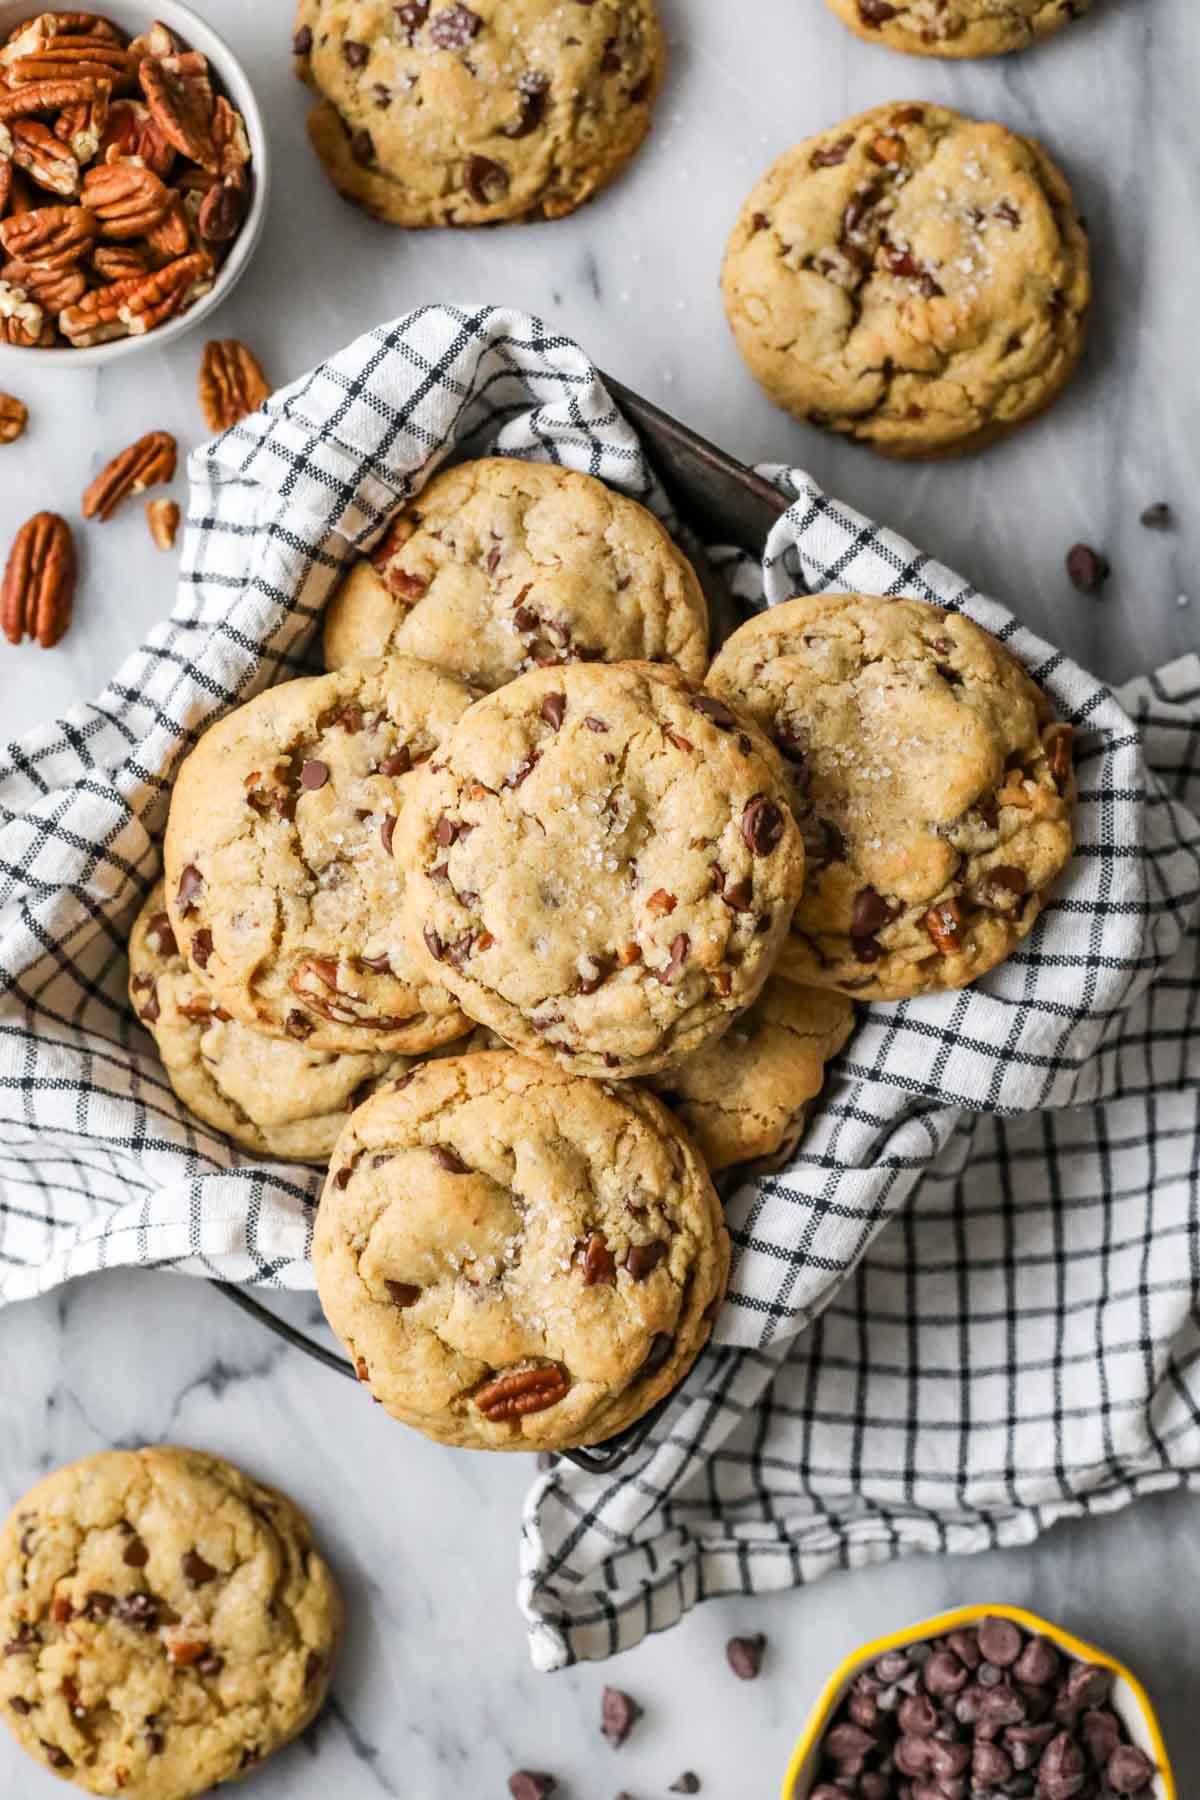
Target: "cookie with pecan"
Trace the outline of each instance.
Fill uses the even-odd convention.
[[[471,1026],[443,985],[414,960],[406,946],[404,924],[405,869],[393,839],[419,767],[440,747],[472,699],[469,688],[443,672],[406,658],[391,658],[277,685],[211,726],[181,769],[174,789],[164,847],[166,905],[175,939],[219,1006],[233,1018],[320,1051],[417,1053],[465,1034]]]
[[[627,1078],[661,1069],[718,1034],[758,995],[786,938],[803,879],[804,849],[788,807],[780,760],[757,728],[665,665],[576,663],[524,674],[472,706],[417,778],[396,838],[407,872],[411,950],[431,980],[442,979],[468,1013],[520,1051],[584,1074]]]
[[[983,448],[1050,404],[1070,379],[1080,360],[1091,293],[1087,233],[1063,177],[1037,142],[934,105],[889,103],[844,122],[786,152],[751,191],[729,241],[722,277],[726,312],[742,356],[772,399],[792,413],[897,458],[943,457]]]
[[[583,660],[671,662],[699,680],[707,665],[707,607],[694,569],[648,510],[593,478],[552,464],[486,457],[437,475],[400,514],[370,558],[354,564],[327,611],[324,640],[327,667],[376,655],[403,652],[443,666],[483,689],[494,689],[529,668]]]
[[[506,1052],[487,1052],[429,1062],[358,1108],[338,1142],[319,1212],[312,1252],[320,1296],[329,1322],[353,1355],[360,1379],[392,1415],[443,1442],[497,1450],[560,1449],[599,1442],[636,1420],[681,1380],[704,1344],[728,1274],[729,1246],[720,1205],[698,1153],[658,1101],[636,1087],[589,1082]]]
[[[920,601],[828,592],[791,600],[748,621],[728,640],[709,671],[708,687],[725,702],[743,708],[773,740],[788,763],[793,810],[805,836],[809,874],[779,966],[794,981],[883,1001],[966,985],[1000,963],[1028,933],[1071,853],[1075,789],[1070,726],[1055,721],[1045,696],[1003,646],[966,617]]]
[[[309,121],[315,151],[341,194],[387,222],[406,226],[467,225],[568,214],[613,177],[644,140],[663,70],[665,42],[652,0],[606,0],[602,6],[562,5],[559,0],[475,0],[472,6],[433,0],[397,5],[388,0],[299,0],[294,41],[299,72],[321,98]]]
[[[1019,50],[1052,35],[1088,11],[1092,0],[1005,0],[1001,6],[994,0],[826,0],[834,13],[860,37],[909,54],[956,58],[980,57]]]
[[[20,1499],[0,1535],[0,1711],[20,1744],[40,1765],[88,1792],[144,1800],[184,1800],[236,1777],[303,1730],[324,1703],[341,1628],[341,1600],[304,1517],[287,1497],[212,1455],[183,1448],[159,1446],[90,1455],[43,1478]]]

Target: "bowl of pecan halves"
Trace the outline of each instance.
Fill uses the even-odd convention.
[[[251,256],[264,219],[268,177],[267,148],[260,112],[245,74],[223,40],[187,6],[168,0],[152,5],[115,4],[104,12],[32,12],[29,3],[0,2],[0,356],[35,350],[43,357],[78,365],[126,355],[149,341],[160,345],[198,322],[229,293]]]

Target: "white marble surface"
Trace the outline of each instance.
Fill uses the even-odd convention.
[[[304,98],[290,77],[287,0],[201,0],[201,10],[236,45],[265,104],[276,156],[277,194],[257,261],[213,329],[248,340],[280,383],[378,320],[432,298],[490,299],[524,306],[578,337],[602,364],[744,457],[801,461],[834,491],[902,528],[1114,680],[1200,643],[1194,462],[1200,422],[1196,361],[1194,190],[1200,39],[1194,0],[1097,0],[1093,17],[1023,59],[958,67],[908,61],[854,41],[817,0],[661,0],[675,55],[653,140],[624,180],[574,220],[467,236],[394,235],[341,206],[314,171],[303,132]],[[1200,1534],[1194,1502],[1178,1496],[1055,1534],[1028,1551],[836,1577],[809,1593],[755,1603],[713,1602],[607,1671],[647,1705],[647,1718],[619,1756],[596,1733],[600,1670],[534,1677],[513,1605],[518,1510],[528,1465],[443,1452],[392,1425],[343,1382],[282,1347],[202,1285],[167,1276],[102,1277],[0,1315],[0,1502],[11,1503],[47,1467],[103,1446],[163,1438],[207,1445],[289,1488],[311,1512],[350,1598],[350,1635],[333,1706],[313,1738],[255,1776],[254,1793],[267,1797],[499,1795],[516,1764],[555,1769],[567,1800],[605,1800],[620,1788],[648,1800],[689,1766],[724,1800],[775,1793],[791,1742],[830,1664],[862,1638],[963,1597],[1023,1600],[1126,1656],[1143,1672],[1160,1704],[1185,1798],[1199,1792]],[[925,470],[893,467],[790,423],[756,392],[726,336],[715,278],[724,237],[746,187],[768,160],[798,137],[883,98],[942,99],[1043,136],[1073,178],[1093,226],[1097,317],[1085,375],[1049,416],[983,459]],[[0,540],[42,505],[75,514],[85,481],[113,451],[147,428],[170,427],[188,445],[204,434],[195,396],[198,338],[101,373],[0,367],[0,386],[22,392],[34,415],[28,439],[1,454]],[[0,689],[5,736],[92,694],[171,600],[172,561],[151,549],[138,507],[86,533],[77,625],[55,652],[1,650]],[[1062,570],[1063,550],[1078,537],[1104,547],[1115,569],[1102,601],[1074,594]],[[733,1630],[763,1628],[772,1640],[763,1679],[743,1687],[725,1669],[721,1644]],[[63,1791],[0,1742],[0,1797],[24,1800]],[[1159,497],[1176,506],[1177,529],[1150,535],[1136,515]]]

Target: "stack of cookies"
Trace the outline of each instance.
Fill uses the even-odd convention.
[[[362,1381],[390,1413],[441,1441],[494,1449],[560,1449],[603,1441],[643,1414],[685,1375],[708,1336],[730,1260],[714,1172],[789,1150],[853,1021],[852,998],[889,1000],[963,985],[996,965],[1028,931],[1071,848],[1071,734],[1005,649],[966,619],[920,602],[841,594],[796,599],[748,622],[707,667],[707,615],[696,573],[648,512],[585,475],[510,459],[482,459],[438,475],[394,522],[375,554],[350,570],[326,617],[327,673],[269,689],[210,728],[178,775],[164,845],[164,871],[131,936],[131,996],[186,1107],[255,1154],[329,1163],[313,1248],[320,1298]]]

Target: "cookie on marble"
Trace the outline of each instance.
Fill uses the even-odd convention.
[[[920,601],[827,592],[786,602],[748,621],[725,643],[707,678],[713,693],[751,715],[788,760],[794,811],[805,836],[808,878],[779,967],[791,980],[875,999],[893,999],[966,985],[1000,963],[1030,930],[1054,881],[1071,856],[1074,784],[1071,728],[1055,721],[1045,696],[1003,646],[969,619]]]
[[[951,58],[980,57],[1019,50],[1050,36],[1088,11],[1092,0],[826,0],[834,13],[860,37],[904,53]]]
[[[505,1051],[431,1061],[357,1108],[338,1143],[319,1209],[313,1251],[319,1294],[330,1324],[354,1357],[359,1378],[392,1415],[441,1442],[495,1450],[561,1449],[600,1442],[638,1419],[682,1379],[706,1341],[728,1274],[729,1244],[718,1198],[698,1153],[657,1099],[632,1085],[591,1082]]]
[[[1087,235],[1064,179],[1037,142],[934,105],[890,103],[848,120],[796,146],[775,163],[748,197],[729,242],[722,275],[726,311],[742,356],[772,399],[798,417],[898,458],[943,457],[983,448],[1047,406],[1065,386],[1080,361],[1091,293]]]
[[[388,658],[272,687],[209,728],[175,781],[164,848],[166,906],[177,943],[220,1007],[241,1022],[296,1041],[312,1051],[420,1054],[462,1035],[471,1027],[443,986],[414,965],[406,949],[403,925],[404,869],[392,840],[418,767],[436,750],[470,703],[471,691],[454,677],[408,658]]]
[[[707,665],[708,610],[693,568],[649,511],[595,479],[556,465],[487,457],[437,475],[400,514],[372,556],[355,564],[330,603],[324,633],[325,661],[330,669],[368,657],[402,652],[435,663],[482,689],[493,690],[529,668],[579,660],[668,662],[700,680]]]
[[[324,1702],[343,1615],[338,1593],[302,1514],[286,1496],[203,1451],[161,1446],[91,1455],[43,1478],[19,1501],[0,1534],[0,1709],[22,1747],[39,1763],[88,1792],[131,1800],[182,1800],[240,1776],[305,1728]]]
[[[651,0],[477,0],[470,6],[438,0],[396,6],[393,0],[299,0],[295,39],[298,72],[321,97],[310,119],[310,137],[338,192],[388,223],[411,227],[482,224],[570,213],[612,178],[638,148],[647,133],[664,66],[665,40]]]
[[[807,1107],[821,1092],[827,1063],[839,1052],[855,1027],[851,1001],[830,989],[803,988],[777,974],[771,977],[754,1005],[720,1038],[665,1072],[649,1077],[649,1084],[691,1135],[713,1174],[734,1164],[779,1153],[798,1142]]]
[[[660,1069],[720,1033],[757,995],[781,950],[803,881],[804,850],[788,806],[780,759],[757,728],[665,665],[578,663],[526,673],[473,705],[415,780],[396,840],[406,867],[411,950],[430,980],[442,979],[466,1013],[524,1053],[583,1074],[626,1078]]]
[[[411,1058],[374,1052],[319,1052],[293,1039],[276,1036],[233,1019],[221,1008],[202,977],[180,953],[165,908],[165,888],[160,881],[152,890],[132,929],[129,945],[131,1006],[154,1038],[174,1093],[191,1114],[258,1156],[326,1164],[351,1108],[384,1081],[399,1078],[411,1064]]]

